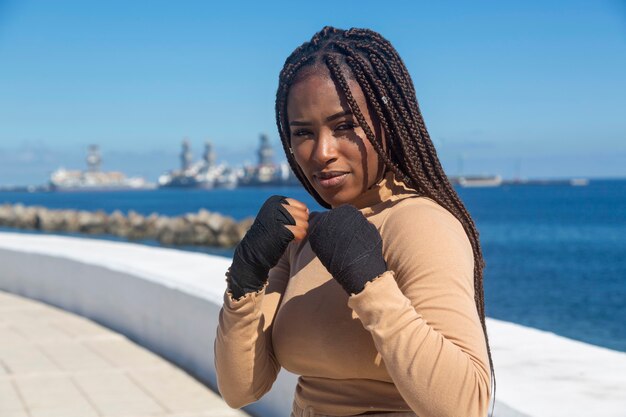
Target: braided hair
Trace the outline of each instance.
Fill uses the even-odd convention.
[[[351,110],[367,137],[387,168],[399,179],[422,195],[433,199],[457,218],[463,226],[472,246],[474,258],[474,286],[475,302],[485,337],[493,381],[495,385],[493,365],[485,321],[483,274],[484,262],[477,229],[473,220],[445,174],[425,125],[417,100],[413,82],[402,60],[389,41],[376,32],[366,29],[341,30],[327,25],[307,42],[296,48],[286,60],[280,75],[276,98],[276,122],[283,147],[291,168],[307,191],[324,207],[331,208],[319,195],[308,181],[296,162],[291,151],[289,123],[287,112],[287,102],[290,86],[320,69],[329,70],[332,78],[343,93]],[[356,81],[363,91],[366,101],[372,108],[385,133],[387,140],[387,151],[369,127],[350,90],[348,80]]]

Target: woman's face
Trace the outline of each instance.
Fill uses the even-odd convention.
[[[310,183],[320,196],[333,208],[351,202],[381,178],[383,166],[379,157],[352,113],[343,93],[327,75],[313,73],[290,87],[287,103],[287,110],[292,148],[295,160]],[[379,123],[373,123],[364,95],[357,82],[348,81],[353,96],[370,128],[378,138],[382,137]]]

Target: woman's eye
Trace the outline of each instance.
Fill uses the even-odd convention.
[[[310,134],[310,132],[306,130],[298,130],[294,132],[293,131],[292,136],[301,137],[306,136]]]
[[[357,127],[357,125],[351,122],[340,123],[336,128],[338,130],[349,130],[353,129]]]

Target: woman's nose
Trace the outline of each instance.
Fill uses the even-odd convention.
[[[329,132],[325,132],[320,132],[316,141],[316,145],[313,151],[313,159],[320,165],[324,166],[333,161],[337,159],[337,143],[336,138]]]

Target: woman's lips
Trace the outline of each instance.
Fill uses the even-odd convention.
[[[346,172],[336,172],[338,173],[325,174],[323,175],[317,174],[316,177],[317,182],[324,188],[329,188],[336,187],[342,185],[345,181],[347,177],[348,173]]]

